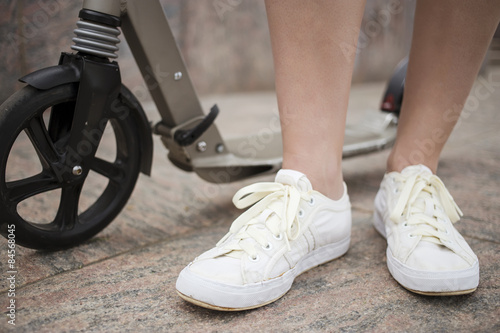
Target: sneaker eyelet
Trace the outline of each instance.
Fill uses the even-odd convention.
[[[259,261],[260,257],[257,255],[253,256],[250,256],[248,257],[250,261],[256,262]]]
[[[262,246],[263,249],[267,251],[271,250],[272,249],[272,245],[273,244],[269,243],[265,246]]]
[[[273,238],[277,240],[282,240],[283,237],[281,233],[277,235],[273,235]]]
[[[300,209],[298,213],[299,218],[302,218],[304,215],[304,210]]]
[[[395,188],[394,191],[395,194],[399,194],[399,189],[397,188]]]
[[[315,203],[315,201],[313,197],[312,196],[309,202],[309,203],[312,207]]]
[[[408,233],[408,237],[410,238],[414,238],[417,236],[415,235],[414,235],[410,233],[409,235]]]
[[[408,227],[408,223],[406,221],[403,225],[404,227]]]

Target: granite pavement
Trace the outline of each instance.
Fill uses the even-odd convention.
[[[193,174],[176,169],[166,158],[166,151],[156,137],[152,177],[140,176],[135,191],[122,212],[109,226],[91,240],[70,249],[54,252],[38,251],[17,247],[16,306],[16,326],[8,325],[7,240],[0,239],[0,313],[0,332],[363,332],[500,332],[500,68],[494,68],[482,74],[483,81],[478,80],[460,122],[444,150],[438,173],[466,215],[455,225],[478,255],[481,269],[481,279],[477,291],[470,295],[451,297],[429,297],[412,294],[397,284],[391,277],[386,266],[385,241],[371,225],[374,197],[384,173],[388,150],[346,159],[343,168],[353,207],[353,224],[351,248],[343,257],[306,272],[297,278],[289,293],[279,300],[259,309],[235,313],[225,313],[202,309],[185,302],[175,294],[175,281],[180,270],[196,256],[214,245],[226,231],[239,212],[230,201],[236,189],[256,181],[270,181],[274,176],[268,175],[224,185],[208,184]],[[219,122],[223,134],[229,136],[257,130],[277,114],[274,94],[265,92],[234,95],[206,96],[202,104],[208,108],[215,100],[222,112]],[[353,85],[349,118],[353,121],[362,117],[363,112],[377,108],[385,84]],[[13,168],[31,155],[20,142],[18,151],[13,152]],[[152,121],[158,118],[152,105],[146,102],[145,106]],[[36,214],[35,202],[25,208],[28,214]],[[484,80],[490,80],[490,86],[484,86]]]

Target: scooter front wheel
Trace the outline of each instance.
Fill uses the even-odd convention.
[[[78,83],[63,84],[47,90],[39,90],[28,85],[14,94],[0,106],[0,232],[4,237],[15,238],[16,244],[36,249],[58,249],[70,247],[89,239],[110,223],[124,207],[134,188],[140,169],[140,147],[137,129],[132,117],[128,116],[123,94],[119,94],[102,122],[102,133],[85,133],[80,146],[83,151],[69,151],[68,144],[78,90]],[[99,146],[96,156],[87,161],[85,165],[79,165],[78,156],[85,153],[85,146],[94,144]],[[107,147],[102,153],[101,146]]]

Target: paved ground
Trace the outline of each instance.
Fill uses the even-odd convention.
[[[424,332],[469,331],[500,331],[500,281],[499,277],[500,225],[500,112],[500,67],[489,77],[496,85],[484,83],[489,73],[484,74],[471,95],[470,103],[442,156],[439,173],[465,214],[457,226],[480,258],[481,279],[478,291],[468,296],[434,298],[414,295],[399,286],[388,273],[385,260],[385,243],[371,225],[373,199],[384,171],[387,151],[345,160],[344,171],[352,202],[354,220],[351,249],[344,257],[307,272],[297,278],[290,292],[277,302],[260,309],[238,313],[220,313],[198,308],[181,300],[175,293],[175,280],[181,269],[198,254],[212,246],[226,231],[238,212],[232,205],[231,197],[238,188],[255,181],[273,179],[268,176],[227,185],[212,185],[173,167],[165,158],[165,150],[157,139],[152,178],[141,176],[134,193],[123,211],[109,227],[85,244],[61,252],[44,252],[18,248],[17,257],[18,268],[15,299],[17,307],[15,330],[21,332],[95,331],[100,332],[156,331],[201,332],[295,331],[300,332],[329,331],[420,331]],[[205,98],[205,105],[217,100],[222,111],[221,125],[228,125],[227,134],[231,135],[254,128],[277,111],[271,94],[250,94],[239,96],[222,96]],[[354,86],[352,94],[352,119],[360,116],[364,110],[378,105],[383,84]],[[7,324],[7,243],[3,238],[0,242],[1,258],[0,304],[1,308],[0,331],[5,332],[14,328]],[[36,202],[27,207],[28,214],[36,214]]]

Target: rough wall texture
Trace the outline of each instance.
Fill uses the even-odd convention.
[[[184,57],[196,88],[200,94],[225,93],[240,91],[271,90],[274,84],[272,60],[264,2],[245,0],[212,0],[206,1],[184,0],[160,0]],[[0,102],[21,86],[16,79],[33,70],[56,64],[61,51],[70,51],[71,40],[81,1],[63,0],[4,0],[0,4]],[[414,1],[392,0],[368,0],[360,34],[354,77],[354,82],[386,79],[395,65],[408,52],[411,36]],[[144,84],[124,39],[120,45],[119,59],[124,82],[133,88]],[[347,48],[345,52],[357,52]]]

